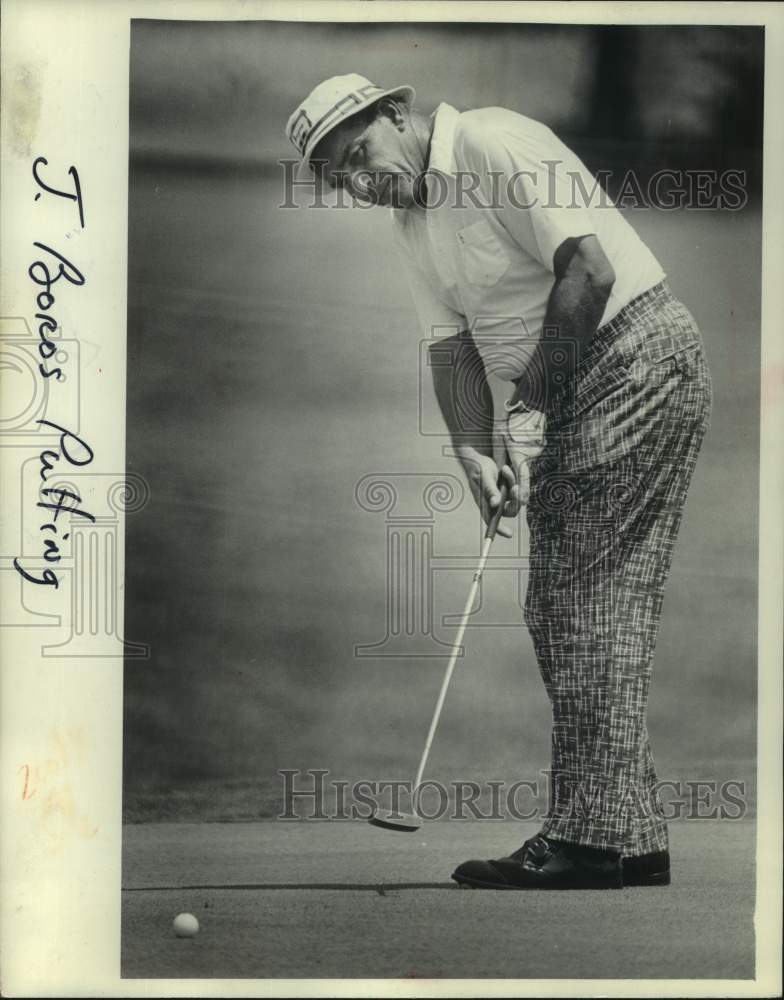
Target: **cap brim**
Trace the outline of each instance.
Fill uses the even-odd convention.
[[[326,136],[362,111],[386,97],[397,97],[408,103],[413,103],[416,96],[414,88],[407,85],[403,85],[372,96],[352,109],[351,113],[345,116],[326,128],[322,132],[318,132],[313,136],[304,150],[302,160],[298,166],[296,171],[298,179],[302,179],[309,173],[313,172],[310,164],[310,160],[315,148]]]

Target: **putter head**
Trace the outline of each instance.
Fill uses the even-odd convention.
[[[372,825],[388,830],[399,832],[415,832],[421,826],[421,821],[420,817],[414,814],[391,811],[376,811],[368,821]]]

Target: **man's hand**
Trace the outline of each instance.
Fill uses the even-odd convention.
[[[500,484],[505,483],[508,489],[508,497],[503,513],[504,518],[515,518],[528,498],[528,461],[541,450],[543,415],[534,411],[507,413],[499,420],[494,419],[493,397],[487,382],[484,367],[472,338],[465,335],[456,335],[437,342],[438,354],[451,353],[450,364],[440,362],[431,364],[435,394],[453,441],[455,452],[466,474],[471,492],[487,525],[500,504]],[[501,521],[497,532],[508,539],[512,537],[512,530]]]
[[[490,520],[500,501],[499,485],[505,481],[509,491],[509,497],[503,513],[503,517],[516,517],[528,501],[530,489],[529,482],[530,475],[529,464],[541,451],[544,443],[545,418],[543,414],[536,411],[513,412],[497,423],[492,439],[492,457],[474,447],[458,449],[458,455],[465,471],[472,493],[486,523]],[[512,531],[501,522],[498,531],[505,537],[512,537]]]
[[[530,462],[539,455],[544,445],[546,419],[544,414],[534,410],[518,409],[513,407],[506,418],[500,422],[496,437],[503,449],[503,461],[510,466],[517,482],[519,507],[525,506],[528,502],[530,491]]]
[[[459,450],[459,458],[465,472],[473,497],[479,508],[484,522],[488,524],[497,508],[500,501],[499,484],[506,483],[509,493],[503,514],[505,518],[512,518],[517,516],[522,505],[521,498],[521,490],[502,440],[498,440],[494,447],[494,456],[485,455],[473,448],[463,448]],[[498,527],[498,534],[509,539],[514,535],[511,528],[504,524],[502,519]]]

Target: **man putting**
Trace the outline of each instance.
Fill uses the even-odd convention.
[[[512,519],[525,504],[530,536],[530,573],[524,613],[553,710],[550,804],[541,832],[504,859],[460,863],[452,877],[463,885],[493,889],[596,888],[670,883],[667,829],[658,795],[646,719],[651,667],[665,584],[688,488],[711,409],[711,384],[699,332],[689,312],[670,292],[662,268],[575,155],[541,124],[501,107],[460,112],[443,102],[430,118],[415,111],[410,86],[384,91],[356,73],[328,79],[313,90],[287,122],[287,134],[303,158],[330,186],[392,210],[393,229],[424,334],[444,325],[461,331],[430,347],[435,393],[461,464],[485,521],[500,501],[499,484],[505,481],[510,492],[504,515]],[[488,374],[513,383],[497,420]]]

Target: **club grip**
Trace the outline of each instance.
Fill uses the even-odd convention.
[[[485,534],[485,538],[494,538],[496,534],[500,520],[502,516],[505,505],[508,499],[508,487],[505,482],[499,486],[500,492],[500,501],[487,527]]]

